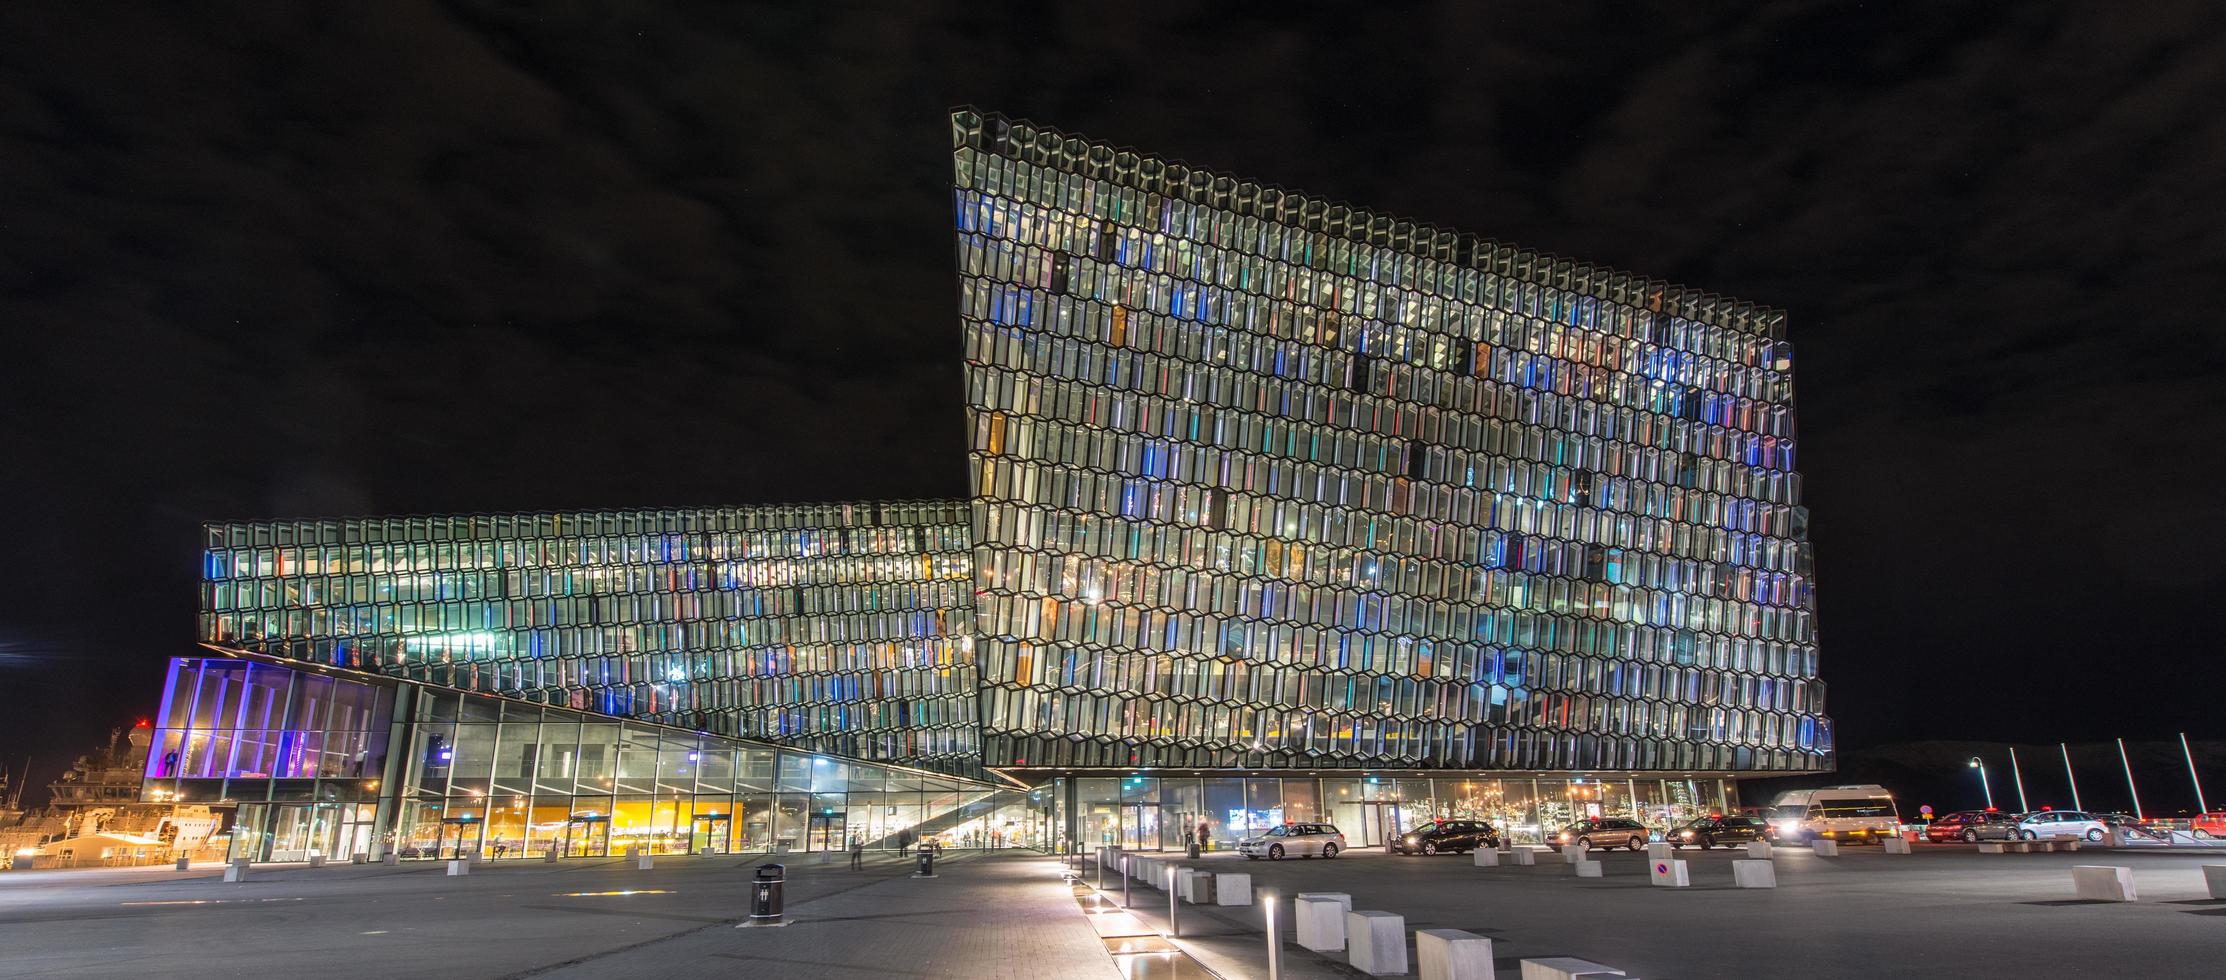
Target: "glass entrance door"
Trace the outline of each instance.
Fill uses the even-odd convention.
[[[565,839],[563,843],[564,852],[567,856],[584,857],[598,857],[607,853],[609,834],[609,815],[594,813],[574,814],[568,819]]]
[[[711,813],[698,813],[694,815],[694,832],[691,837],[689,849],[691,853],[701,853],[708,849],[715,853],[726,853],[730,850],[728,845],[730,816],[725,812]]]
[[[810,814],[806,849],[813,851],[839,851],[847,849],[846,828],[846,814],[840,810],[832,812],[819,811]]]
[[[1160,806],[1156,803],[1130,803],[1122,805],[1122,816],[1120,832],[1120,844],[1124,849],[1143,851],[1158,851],[1164,849],[1160,823]]]
[[[1362,821],[1359,840],[1355,842],[1360,846],[1381,846],[1404,831],[1403,803],[1388,801],[1366,801],[1359,804]]]

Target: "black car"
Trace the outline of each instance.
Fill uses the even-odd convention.
[[[1717,817],[1701,817],[1673,828],[1664,836],[1674,849],[1690,845],[1706,849],[1719,845],[1732,845],[1767,839],[1768,827],[1765,821],[1757,817],[1732,815]]]
[[[1443,852],[1466,852],[1481,848],[1497,848],[1500,840],[1496,830],[1481,821],[1463,820],[1437,820],[1393,837],[1386,841],[1387,852],[1395,854],[1414,854],[1431,855]]]

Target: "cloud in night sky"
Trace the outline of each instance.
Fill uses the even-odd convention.
[[[12,5],[0,21],[0,318],[11,555],[0,575],[0,634],[42,636],[54,663],[0,669],[53,694],[0,724],[0,751],[49,723],[59,752],[147,711],[161,658],[190,651],[201,520],[948,495],[965,489],[944,110],[968,102],[1245,176],[1788,309],[1798,353],[1803,458],[1819,561],[1824,670],[1847,744],[1958,734],[2051,739],[2164,733],[2208,718],[2218,685],[2153,685],[2147,666],[2210,656],[2226,520],[2212,455],[2226,440],[2226,353],[2212,299],[2226,264],[2226,9],[2212,4],[1774,4],[1638,13],[1621,4],[1282,5],[1243,12],[962,2],[622,11],[603,4],[395,3],[376,5]],[[2025,663],[2046,669],[2003,685],[1988,674]]]

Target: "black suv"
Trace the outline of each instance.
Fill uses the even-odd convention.
[[[1730,816],[1697,818],[1672,829],[1665,836],[1673,848],[1680,849],[1688,844],[1706,850],[1719,844],[1731,845],[1767,839],[1768,827],[1762,819],[1753,816]]]
[[[1565,844],[1585,850],[1595,847],[1610,849],[1621,846],[1633,851],[1641,850],[1652,835],[1644,825],[1633,819],[1616,817],[1594,817],[1570,824],[1548,841],[1549,847],[1559,852]]]
[[[1487,824],[1480,821],[1450,819],[1434,821],[1388,839],[1385,846],[1388,853],[1433,855],[1442,852],[1466,852],[1481,848],[1496,849],[1500,841],[1497,832]]]

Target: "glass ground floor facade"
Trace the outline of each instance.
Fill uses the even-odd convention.
[[[145,798],[211,805],[232,813],[230,856],[262,861],[477,855],[487,859],[687,853],[813,853],[848,849],[899,850],[926,838],[951,848],[1118,846],[1139,850],[1181,850],[1199,830],[1217,848],[1290,821],[1333,822],[1354,846],[1372,846],[1430,819],[1484,819],[1518,842],[1536,841],[1580,816],[1630,816],[1658,829],[1738,805],[1730,773],[1665,773],[1037,770],[970,779],[340,670],[298,667],[251,658],[209,657],[172,660],[148,760]]]
[[[1060,798],[1076,840],[1086,846],[1112,845],[1139,850],[1179,850],[1202,827],[1211,847],[1232,847],[1238,840],[1290,822],[1329,822],[1340,828],[1352,846],[1380,846],[1388,838],[1434,819],[1481,819],[1504,831],[1514,842],[1543,842],[1547,833],[1586,816],[1629,816],[1659,830],[1738,805],[1732,783],[1722,775],[1611,774],[1605,775],[1474,773],[1340,773],[1331,775],[1255,772],[1170,775],[1148,772],[1060,776],[1047,785]]]

